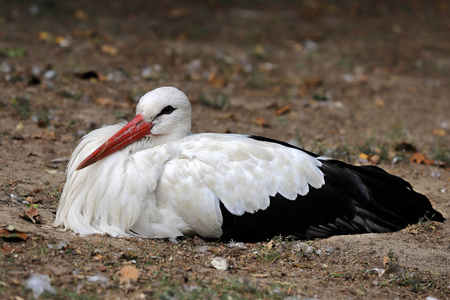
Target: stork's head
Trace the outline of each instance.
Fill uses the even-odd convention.
[[[181,91],[173,87],[162,87],[151,91],[142,96],[136,108],[136,119],[140,114],[142,117],[144,122],[151,124],[150,135],[156,137],[162,137],[166,140],[172,140],[181,138],[190,133],[191,125],[191,105],[186,95]]]
[[[186,95],[179,90],[173,87],[162,87],[151,91],[142,96],[136,108],[136,117],[110,138],[85,159],[77,168],[78,171],[131,144],[147,138],[151,145],[156,145],[165,143],[185,137],[190,133],[191,125],[191,105]]]

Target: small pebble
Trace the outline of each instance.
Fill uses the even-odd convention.
[[[305,251],[306,254],[310,254],[314,253],[314,247],[310,246],[308,246]]]
[[[431,177],[440,178],[441,177],[441,173],[439,172],[434,171],[430,173]]]
[[[48,70],[43,74],[45,75],[43,75],[45,79],[51,79],[55,78],[57,74],[55,70]]]
[[[228,269],[228,263],[226,259],[222,257],[215,257],[215,258],[211,260],[211,265],[215,268],[219,270],[223,270],[224,271]]]
[[[57,291],[51,286],[50,282],[50,278],[48,276],[48,275],[32,273],[26,282],[26,287],[32,290],[33,292],[33,296],[38,299],[40,295],[46,291],[52,294],[53,294]]]

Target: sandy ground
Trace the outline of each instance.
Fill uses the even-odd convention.
[[[89,1],[0,1],[0,221],[0,228],[11,226],[28,235],[13,238],[3,231],[0,255],[0,296],[5,299],[33,299],[32,283],[48,289],[40,296],[55,299],[100,299],[289,298],[352,299],[356,298],[401,299],[423,299],[428,296],[443,299],[450,298],[450,224],[425,222],[395,233],[340,236],[314,241],[287,241],[280,239],[254,244],[224,244],[205,241],[198,237],[182,237],[176,242],[138,238],[121,239],[104,236],[79,236],[53,228],[54,215],[65,180],[65,164],[81,136],[93,129],[133,117],[136,102],[143,93],[159,86],[172,85],[182,89],[193,102],[193,131],[245,133],[270,137],[299,144],[307,149],[354,163],[376,163],[385,169],[410,181],[416,190],[425,194],[447,219],[450,215],[450,112],[450,38],[450,6],[444,1],[429,1],[425,4],[408,1],[367,1],[362,4],[351,1],[313,1],[267,3],[254,0],[241,5],[236,1],[210,1],[206,4],[193,1],[129,2]],[[34,205],[40,213],[40,224],[19,215]],[[216,270],[210,261],[221,256],[230,264],[227,271]],[[427,157],[423,164],[409,162],[414,151]],[[39,281],[37,274],[46,275]]]

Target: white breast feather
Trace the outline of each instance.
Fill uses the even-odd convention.
[[[57,226],[61,225],[81,234],[107,233],[113,236],[127,236],[138,234],[156,238],[175,237],[191,231],[188,225],[176,215],[171,207],[167,208],[163,203],[158,203],[154,193],[164,164],[169,156],[163,147],[154,147],[148,151],[141,151],[131,154],[124,149],[109,156],[87,168],[77,171],[75,169],[83,159],[121,128],[124,124],[112,125],[91,132],[82,139],[73,153],[67,169],[67,180],[60,201],[54,225]]]

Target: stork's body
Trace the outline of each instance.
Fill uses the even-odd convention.
[[[227,134],[190,134],[191,110],[188,98],[177,89],[166,87],[147,93],[138,104],[136,118],[129,123],[103,127],[86,135],[75,150],[67,169],[67,180],[58,209],[55,223],[81,234],[105,233],[115,236],[139,235],[158,238],[173,237],[195,233],[205,237],[227,240],[257,241],[280,235],[308,238],[324,237],[336,234],[395,231],[424,217],[443,222],[442,214],[434,210],[426,197],[413,191],[409,183],[374,166],[359,167],[318,156],[287,144],[258,137]]]

